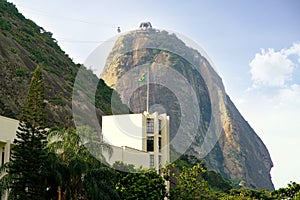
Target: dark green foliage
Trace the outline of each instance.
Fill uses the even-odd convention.
[[[116,161],[113,165],[113,168],[116,169],[117,172],[120,172],[119,176],[120,175],[124,172],[128,173],[131,172],[133,173],[136,170],[134,165],[130,164],[127,164],[120,161]]]
[[[100,113],[111,114],[111,97],[113,90],[106,85],[103,81],[99,81],[97,76],[80,64],[75,64],[72,60],[58,45],[51,32],[47,31],[22,15],[13,4],[4,0],[0,0],[0,51],[2,52],[0,56],[0,67],[1,65],[0,77],[1,81],[0,86],[0,100],[6,107],[0,107],[0,114],[9,117],[20,119],[22,110],[20,108],[24,107],[27,90],[31,77],[30,73],[34,71],[34,66],[40,66],[43,70],[45,84],[49,87],[45,88],[45,103],[46,101],[45,114],[47,119],[46,123],[47,127],[57,126],[64,127],[67,122],[67,118],[72,115],[72,97],[75,79],[80,68],[83,72],[87,74],[87,80],[82,84],[87,84],[90,80],[96,84],[91,87],[86,86],[83,91],[86,92],[88,97],[95,98],[96,111],[99,118]],[[115,98],[118,112],[121,113],[128,113],[128,108],[121,103],[120,98]],[[91,91],[92,87],[97,87],[96,91]],[[55,95],[62,94],[58,97]]]
[[[204,175],[204,179],[207,180],[210,187],[211,188],[216,191],[220,191],[227,192],[231,189],[232,189],[231,182],[222,177],[221,174],[218,173],[214,171],[206,171],[208,172]]]
[[[11,180],[9,187],[10,191],[9,195],[10,199],[23,199],[21,200],[41,199],[45,198],[46,188],[45,180],[46,174],[46,168],[47,152],[45,148],[46,146],[46,132],[44,129],[44,121],[45,123],[44,114],[44,85],[42,77],[41,69],[37,67],[32,78],[29,91],[27,97],[27,102],[23,112],[22,118],[18,126],[17,137],[14,141],[14,147],[12,151],[12,159],[8,166],[8,173],[7,175]]]
[[[221,175],[213,171],[207,171],[205,165],[203,168],[203,163],[195,157],[187,155],[182,155],[176,162],[164,168],[164,175],[165,179],[170,181],[171,188],[170,191],[170,199],[197,199],[214,200],[218,199],[223,200],[263,200],[286,199],[290,199],[294,200],[299,199],[300,195],[300,184],[293,182],[289,183],[287,188],[281,188],[277,190],[271,192],[266,190],[256,190],[248,188],[241,188],[239,185],[235,188],[232,187],[233,183],[228,180],[224,179]]]
[[[192,168],[194,165],[201,164],[203,168],[205,168],[205,164],[200,160],[194,156],[192,155],[190,155],[184,154],[180,156],[179,159],[177,159],[174,163],[176,166],[176,168],[180,169],[180,170],[185,167],[186,168]]]
[[[266,190],[257,190],[245,188],[240,188],[242,189],[234,189],[230,190],[230,194],[228,196],[230,200],[230,198],[235,199],[233,198],[242,199],[246,199],[253,200],[251,199],[266,200],[270,200],[275,198],[271,197],[270,192]]]
[[[114,90],[108,87],[103,87],[105,84],[103,80],[101,79],[100,79],[97,85],[97,89],[95,95],[95,106],[97,107],[101,107],[105,106],[104,109],[105,110],[109,111],[109,113],[112,113],[111,108],[111,96],[113,91]],[[120,100],[119,104],[120,102],[123,105]]]
[[[61,99],[63,98],[57,98],[59,97],[52,99],[49,100],[50,103],[56,105],[64,106],[67,104]]]
[[[58,76],[60,76],[60,72],[61,73],[59,69],[54,68],[50,66],[46,66],[48,65],[44,66],[44,68],[45,70],[54,74]]]
[[[41,129],[34,127],[28,122],[20,122],[19,127],[17,133],[17,139],[14,140],[15,147],[13,148],[12,155],[12,160],[9,166],[9,175],[11,176],[12,180],[10,195],[11,199],[23,199],[21,200],[29,199],[40,199],[44,197],[46,191],[45,178],[44,180],[46,170],[45,162],[47,158],[47,153],[45,149],[45,131]]]
[[[30,85],[28,94],[27,95],[26,107],[25,108],[22,115],[21,120],[30,124],[34,127],[39,127],[43,128],[45,125],[45,109],[44,96],[45,98],[44,89],[44,81],[43,81],[41,68],[38,66],[34,72]]]
[[[298,200],[300,196],[300,184],[298,184],[295,182],[290,182],[287,188],[279,188],[279,189],[274,191],[271,193],[273,197],[275,197],[279,199],[287,199],[297,197]]]
[[[225,193],[221,195],[220,195],[218,199],[223,200],[254,200],[252,199],[259,200],[266,200],[285,199],[298,200],[300,196],[300,184],[294,183],[296,182],[291,182],[288,186],[287,188],[281,188],[277,190],[272,191],[272,192],[265,190],[256,190],[247,188],[231,189],[227,194]]]
[[[179,168],[178,169],[174,163],[167,166],[163,169],[164,174],[164,178],[169,181],[171,186],[170,191],[170,198],[173,199],[207,199],[207,198],[209,194],[209,188],[208,184],[206,180],[204,180],[203,176],[206,172],[206,170],[199,164],[195,165],[192,167],[188,168],[184,166]]]
[[[63,185],[64,180],[64,176],[67,172],[67,169],[63,162],[59,159],[57,154],[48,151],[48,156],[46,162],[46,172],[47,172],[45,177],[47,186],[46,199],[57,199],[58,195],[58,187],[62,185]]]
[[[1,18],[0,19],[0,28],[3,30],[10,31],[12,26],[11,25],[10,23],[6,21]]]
[[[0,3],[0,9],[1,7],[0,12],[1,14],[10,13],[16,16],[20,19],[23,20],[24,18],[24,16],[18,12],[18,11],[14,5],[4,0],[1,0]]]
[[[57,154],[63,166],[64,172],[63,170],[62,177],[63,181],[60,185],[65,198],[70,199],[75,199],[81,194],[83,190],[82,175],[88,168],[88,164],[84,161],[84,157],[87,153],[85,148],[81,145],[79,136],[77,131],[73,128],[66,129],[54,129],[49,132],[48,138],[49,142],[48,147],[49,151]]]
[[[90,200],[116,200],[120,199],[120,198],[116,190],[114,189],[116,181],[116,175],[113,170],[107,167],[100,167],[102,168],[94,169],[90,170],[85,176],[84,181],[84,186],[87,198]]]
[[[9,105],[5,104],[0,98],[0,115],[4,116],[2,115],[4,115],[11,118],[16,118],[16,114],[13,112],[11,108],[9,108]]]
[[[232,190],[231,182],[223,178],[220,174],[213,171],[208,170],[203,162],[194,156],[184,154],[178,159],[173,163],[167,166],[163,170],[164,174],[164,178],[170,182],[170,198],[173,199],[217,199],[225,195],[225,197],[231,188]]]
[[[95,105],[96,108],[100,108],[102,110],[106,111],[107,114],[112,114],[112,109],[111,105],[114,105],[114,114],[119,114],[126,113],[130,112],[127,106],[123,104],[118,94],[114,94],[114,98],[112,98],[113,93],[113,89],[109,88],[102,79],[98,79],[93,73],[91,70],[87,70],[81,69],[79,72],[81,77],[76,79],[76,83],[74,85],[74,89],[75,91],[79,91],[85,95],[87,99],[86,100]]]
[[[133,169],[133,166],[118,162],[114,164],[114,168],[125,170],[123,171],[116,171],[118,179],[116,186],[118,192],[121,199],[132,200],[140,199],[141,200],[156,200],[163,199],[166,195],[166,187],[163,179],[155,170]],[[125,171],[131,171],[129,172],[123,172]]]
[[[24,69],[18,69],[16,72],[17,77],[18,76],[22,76],[21,77],[25,75],[26,73]]]
[[[217,173],[218,172],[208,170],[204,162],[203,162],[194,156],[184,154],[178,159],[174,162],[175,166],[179,171],[183,169],[184,168],[191,168],[196,165],[200,164],[202,168],[206,170],[206,172],[202,174],[202,178],[206,181],[207,181],[209,188],[214,191],[228,192],[231,188],[232,190],[232,183],[228,180],[222,177],[221,174]]]
[[[65,106],[66,104],[67,103],[63,100],[62,93],[58,93],[50,99],[49,100],[50,103],[56,105]]]
[[[114,186],[115,175],[113,171],[105,166],[100,160],[103,160],[102,156],[102,151],[106,151],[110,152],[111,150],[110,146],[103,142],[97,141],[93,141],[93,130],[88,127],[80,127],[78,131],[72,127],[65,129],[56,128],[51,130],[48,136],[49,143],[48,146],[49,151],[58,156],[59,160],[56,174],[61,174],[52,181],[53,188],[57,188],[60,186],[62,193],[62,198],[70,200],[86,196],[89,199],[118,199],[118,196]],[[95,147],[99,156],[90,154],[91,148],[87,149],[86,146]],[[97,160],[94,156],[97,156]]]

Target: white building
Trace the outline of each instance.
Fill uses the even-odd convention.
[[[11,149],[13,144],[12,144],[14,140],[16,137],[16,133],[19,123],[19,121],[17,120],[1,116],[0,117],[0,166],[9,161],[10,157]],[[7,199],[7,191],[6,194],[5,192],[1,198],[2,199]],[[0,178],[1,177],[5,174],[0,174]]]
[[[19,121],[17,120],[1,116],[0,117],[0,148],[1,152],[0,157],[0,166],[9,161],[11,148],[12,147],[12,143],[16,137],[16,133],[19,123]]]
[[[150,114],[145,112],[138,114],[130,114],[118,115],[102,116],[102,131],[104,140],[113,146],[113,154],[111,158],[106,154],[105,156],[108,163],[112,164],[117,161],[121,161],[128,164],[132,164],[138,167],[148,168],[153,167],[158,171],[162,167],[168,163],[170,159],[169,144],[169,115],[156,113]]]

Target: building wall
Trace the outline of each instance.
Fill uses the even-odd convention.
[[[13,140],[16,138],[16,133],[19,123],[17,120],[1,116],[0,117],[0,166],[9,161],[10,157],[10,154]],[[5,200],[7,199],[7,192],[5,192],[0,199]],[[4,175],[5,174],[0,174],[0,177]]]
[[[105,156],[107,161],[112,164],[116,161],[122,161],[128,164],[132,164],[138,167],[142,166],[144,168],[154,167],[158,171],[162,167],[169,162],[169,117],[165,114],[160,114],[156,113],[150,114],[146,112],[140,114],[114,115],[102,117],[102,131],[104,140],[113,146],[114,153],[111,158]],[[153,120],[152,129],[151,133],[149,133],[147,119]],[[153,149],[149,150],[149,143],[153,144]],[[162,123],[161,130],[159,130],[159,121]],[[152,139],[152,143],[148,141],[150,137]]]
[[[125,146],[137,149],[138,150],[143,150],[142,144],[143,136],[143,127],[142,123],[143,119],[143,115],[141,114],[127,114],[125,115],[118,115],[102,116],[102,129],[103,137],[104,141],[105,141],[114,146]]]
[[[169,127],[169,118],[166,114],[162,114],[154,113],[151,114],[144,112],[144,120],[143,124],[145,124],[144,133],[145,136],[143,142],[145,148],[142,150],[146,151],[154,156],[154,166],[150,166],[158,170],[162,167],[166,165],[170,161],[169,140],[169,134],[170,136]],[[154,142],[154,147],[153,151],[148,151],[147,148],[147,143],[148,137],[153,137],[154,139],[153,144]],[[154,122],[154,128],[153,132],[149,132],[148,130],[147,119],[152,119]],[[161,140],[161,144],[159,146],[159,140]],[[159,124],[161,124],[161,127],[159,127]]]
[[[136,167],[149,168],[149,155],[147,152],[136,150],[136,149],[124,146],[120,147],[116,146],[112,146],[113,150],[113,156],[111,157],[108,156],[110,155],[106,152],[103,153],[106,160],[111,166],[117,161],[120,161],[127,164],[132,164]]]
[[[18,127],[19,123],[19,121],[14,119],[9,118],[1,116],[0,117],[0,140],[1,142],[12,141],[15,139],[16,135],[16,131]]]
[[[11,146],[13,141],[16,137],[16,133],[19,123],[18,121],[13,119],[1,116],[0,117],[0,166],[5,163],[9,161],[10,153]]]

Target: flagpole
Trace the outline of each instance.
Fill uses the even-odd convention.
[[[149,112],[149,66],[147,66],[147,79],[146,77],[147,81],[146,79],[147,83],[146,82],[147,85],[147,93],[146,106],[146,110],[148,114]]]

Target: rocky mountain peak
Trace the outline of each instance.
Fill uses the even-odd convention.
[[[193,155],[205,161],[208,167],[237,182],[245,182],[246,187],[257,188],[274,189],[271,179],[270,170],[273,165],[267,148],[259,137],[239,112],[226,93],[220,77],[215,71],[206,57],[198,51],[188,46],[174,34],[152,28],[133,31],[119,37],[108,57],[101,77],[105,83],[118,91],[124,104],[128,105],[132,111],[137,113],[146,110],[146,90],[147,84],[138,82],[138,78],[144,73],[148,73],[149,83],[149,97],[150,111],[165,112],[170,116],[171,138],[170,144],[176,153],[185,153]]]

